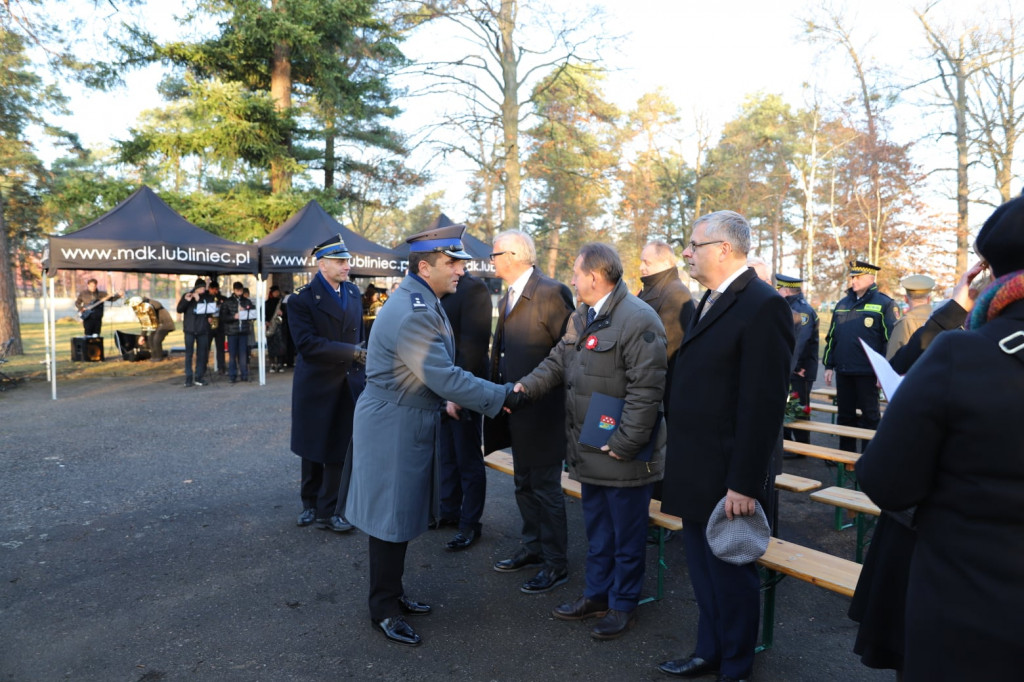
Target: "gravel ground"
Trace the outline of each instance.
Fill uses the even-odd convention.
[[[370,626],[366,605],[367,580],[366,537],[357,531],[343,536],[297,526],[299,462],[288,450],[291,374],[270,374],[267,385],[229,385],[225,379],[206,387],[183,389],[179,360],[136,376],[90,376],[62,380],[56,402],[45,383],[29,383],[0,397],[0,681],[267,680],[665,680],[656,664],[690,653],[695,638],[696,614],[680,541],[668,543],[665,599],[640,607],[638,625],[621,639],[604,643],[590,639],[586,625],[553,620],[550,609],[581,594],[585,546],[579,502],[569,499],[571,581],[549,595],[521,595],[517,585],[529,575],[495,573],[490,565],[516,548],[519,519],[509,476],[490,470],[482,541],[464,553],[444,552],[450,529],[429,532],[410,544],[405,583],[411,597],[433,604],[436,613],[413,622],[426,642],[415,650],[390,644]],[[791,578],[779,586],[775,648],[756,657],[757,680],[892,680],[893,674],[865,669],[851,651],[856,626],[844,616],[850,600]],[[853,558],[854,532],[832,530],[832,508],[809,501],[806,494],[782,493],[780,537]],[[787,471],[831,482],[835,474],[818,460],[787,460]],[[648,556],[648,591],[655,591],[656,551]],[[834,446],[834,439],[814,435],[814,442]],[[108,360],[112,375],[120,362]]]

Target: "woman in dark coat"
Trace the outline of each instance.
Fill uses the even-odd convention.
[[[878,520],[849,610],[849,617],[860,624],[853,649],[867,667],[882,669],[892,669],[901,674],[903,668],[905,629],[904,610],[910,564],[917,535],[911,526],[912,513],[891,514],[884,511]],[[988,267],[981,261],[961,276],[950,301],[932,314],[927,323],[916,331],[908,342],[890,360],[893,369],[902,374],[906,374],[940,332],[962,328],[971,309],[979,287],[970,285]]]
[[[1024,397],[1024,197],[1002,205],[983,226],[975,249],[988,261],[996,280],[980,295],[970,318],[970,331],[941,334],[904,379],[867,451],[856,466],[861,487],[884,511],[897,512],[916,507],[914,522],[917,532],[907,583],[904,680],[1016,679],[1019,674],[1018,650],[1024,635],[1024,491]]]

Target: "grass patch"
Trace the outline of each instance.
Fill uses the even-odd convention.
[[[95,376],[133,376],[155,372],[169,375],[183,371],[182,355],[172,356],[173,360],[161,362],[128,362],[123,360],[115,347],[113,334],[116,325],[105,322],[103,327],[104,341],[104,362],[72,362],[71,357],[71,339],[82,335],[82,324],[76,319],[63,319],[56,322],[56,368],[58,379]],[[42,323],[23,324],[20,329],[25,354],[18,356],[11,356],[2,368],[5,373],[13,377],[31,381],[46,381],[45,343]],[[180,322],[177,329],[169,334],[163,342],[164,351],[169,351],[173,346],[184,346],[184,336]],[[139,327],[121,323],[118,327],[123,331],[139,334]]]

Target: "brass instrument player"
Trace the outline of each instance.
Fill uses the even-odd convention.
[[[210,320],[216,318],[219,308],[213,296],[207,292],[206,283],[202,278],[196,280],[193,289],[183,294],[177,305],[177,312],[183,314],[183,327],[185,343],[185,387],[204,386],[206,382],[206,370],[209,351],[211,327]],[[195,368],[193,372],[193,355],[195,355]]]

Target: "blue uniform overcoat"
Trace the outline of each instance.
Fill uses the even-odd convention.
[[[318,463],[342,463],[352,435],[352,422],[355,403],[365,383],[363,366],[352,362],[353,353],[363,340],[361,297],[357,286],[350,282],[343,282],[344,305],[339,297],[318,273],[309,285],[288,298],[289,328],[297,353],[293,379],[291,449],[296,455]]]
[[[366,371],[367,387],[356,403],[352,463],[344,515],[353,525],[374,537],[391,542],[405,542],[426,531],[433,509],[436,514],[438,489],[436,440],[442,402],[449,399],[468,409],[493,417],[501,410],[506,390],[502,386],[480,379],[454,365],[455,349],[449,322],[434,292],[419,277],[407,276],[381,309],[370,334]]]

